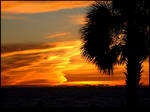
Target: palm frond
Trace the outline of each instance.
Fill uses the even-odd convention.
[[[118,56],[120,55],[121,51],[120,46],[118,45],[116,45],[110,48],[110,47],[112,43],[112,37],[114,33],[114,29],[111,27],[116,25],[111,24],[114,23],[115,19],[112,19],[114,15],[113,13],[112,15],[112,11],[108,5],[106,4],[105,4],[96,3],[92,5],[89,11],[86,16],[87,24],[81,28],[81,39],[83,40],[83,44],[81,48],[83,57],[84,57],[89,61],[95,64],[100,69],[98,70],[102,70],[105,72],[109,74],[112,73],[114,64],[118,63]],[[121,31],[115,30],[117,33]],[[116,26],[118,25],[117,23]]]

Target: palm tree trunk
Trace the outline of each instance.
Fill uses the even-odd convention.
[[[126,81],[127,97],[127,108],[136,108],[136,107],[138,104],[138,89],[141,76],[141,67],[142,69],[141,65],[142,63],[135,58],[137,57],[130,57],[128,60],[127,65],[126,63],[127,67]]]
[[[133,16],[129,16],[132,18],[129,18],[128,22],[127,37],[127,45],[128,53],[126,65],[127,69],[126,78],[127,97],[127,108],[131,108],[135,109],[138,104],[138,91],[139,83],[141,76],[141,71],[142,65],[141,67],[142,61],[142,59],[141,61],[138,55],[138,47],[140,50],[139,44],[138,46],[138,42],[136,42],[136,40],[138,37],[136,29],[136,25],[134,24],[134,20]]]

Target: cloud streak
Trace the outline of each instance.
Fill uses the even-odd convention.
[[[66,49],[70,49],[74,47],[74,46],[67,44],[69,45],[63,44],[61,45],[63,46],[54,47],[50,48],[52,47],[45,49],[35,49],[37,48],[33,49],[20,50],[12,52],[6,52],[5,54],[5,52],[1,54],[1,57],[4,57],[16,55],[27,54],[40,53],[48,52],[53,51],[61,50]],[[59,44],[59,43],[60,42],[56,43]]]
[[[69,32],[59,32],[61,33],[57,33],[49,34],[45,37],[49,39],[54,38],[64,38],[62,37],[67,36],[71,33]]]

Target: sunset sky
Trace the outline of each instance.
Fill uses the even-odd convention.
[[[81,55],[80,49],[82,42],[80,39],[79,29],[85,24],[85,15],[89,6],[93,1],[50,1],[46,2],[38,1],[40,2],[27,1],[23,2],[13,1],[2,1],[1,4],[1,68],[1,82],[2,86],[27,85],[36,86],[71,85],[83,85],[87,84],[92,85],[98,84],[111,85],[125,85],[125,75],[122,73],[125,72],[125,66],[116,65],[114,70],[114,74],[110,76],[99,72],[96,67],[92,64],[86,61]],[[143,70],[141,83],[144,85],[148,85],[149,65],[147,59],[143,65]]]

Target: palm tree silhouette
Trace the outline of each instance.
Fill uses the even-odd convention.
[[[91,5],[88,12],[86,16],[86,21],[87,23],[80,29],[81,35],[81,39],[83,40],[83,44],[81,48],[83,57],[84,57],[89,61],[93,63],[97,66],[100,71],[104,71],[105,73],[112,74],[113,72],[113,68],[115,64],[126,64],[126,87],[128,92],[127,97],[127,102],[129,108],[131,105],[136,103],[137,95],[137,91],[139,86],[139,82],[141,77],[142,69],[142,65],[143,61],[147,58],[148,54],[148,44],[146,44],[147,40],[147,33],[150,33],[147,30],[149,26],[148,25],[148,20],[144,18],[148,15],[147,12],[146,5],[145,5],[147,0],[132,0],[132,2],[130,2],[126,0],[114,0],[111,2],[97,2]]]

